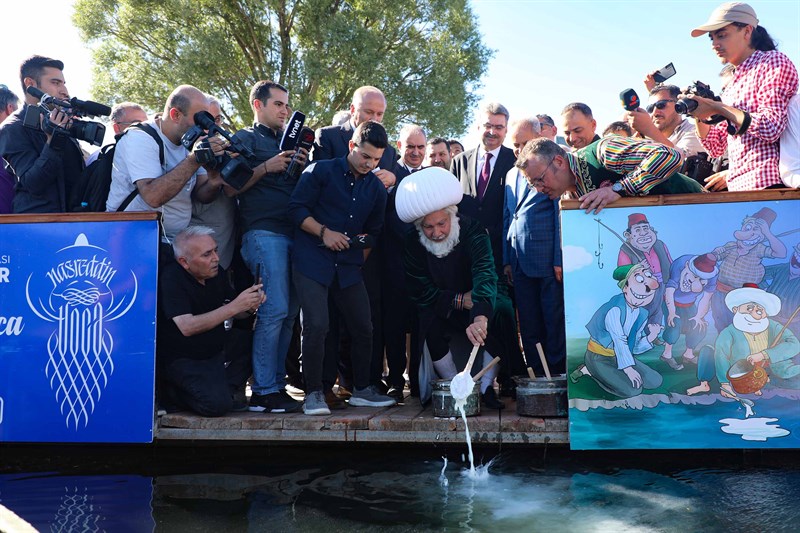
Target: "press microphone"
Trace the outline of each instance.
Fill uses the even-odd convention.
[[[71,107],[71,103],[68,101],[61,100],[51,96],[48,94],[33,86],[26,87],[26,92],[30,95],[40,100],[41,103],[45,104],[52,103],[57,105],[61,107]]]
[[[78,109],[84,114],[92,116],[107,116],[111,114],[111,109],[110,107],[100,103],[92,101],[83,101],[75,97],[72,97],[69,102],[73,108]]]
[[[294,111],[290,118],[281,140],[280,145],[280,150],[283,151],[295,149],[306,118],[305,114],[299,111]]]
[[[83,101],[74,96],[70,101],[63,100],[53,97],[33,86],[26,87],[26,92],[32,96],[40,100],[41,103],[48,104],[52,103],[63,108],[70,108],[77,114],[96,116],[108,116],[111,112],[111,108],[103,104],[91,101]]]
[[[620,93],[620,97],[621,103],[625,110],[630,111],[634,111],[640,107],[640,101],[638,96],[634,89],[630,88],[625,90]]]

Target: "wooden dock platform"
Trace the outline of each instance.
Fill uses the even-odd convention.
[[[423,408],[417,398],[407,397],[404,405],[387,408],[350,407],[334,411],[328,416],[307,416],[301,413],[281,414],[249,413],[235,413],[219,418],[207,418],[189,413],[173,413],[159,417],[155,434],[156,441],[182,440],[225,441],[262,441],[266,443],[306,442],[351,443],[365,442],[409,444],[418,443],[462,443],[465,439],[463,419],[434,417],[431,406]],[[473,442],[481,444],[565,444],[569,442],[567,418],[540,418],[518,416],[514,400],[505,398],[506,408],[500,412],[483,410],[480,416],[468,417],[468,423]]]

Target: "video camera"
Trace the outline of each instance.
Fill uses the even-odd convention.
[[[237,190],[241,189],[252,176],[253,172],[243,160],[245,158],[234,158],[227,152],[220,156],[215,155],[208,140],[204,139],[195,151],[195,155],[199,163],[211,169],[218,170],[224,181]],[[199,137],[206,135],[210,137],[218,134],[230,142],[230,151],[248,158],[254,157],[253,153],[234,139],[232,135],[217,125],[212,115],[206,111],[201,111],[194,114],[195,126],[189,129],[181,138],[181,142],[187,150],[191,150]]]
[[[108,116],[111,112],[110,107],[93,101],[83,101],[74,97],[69,101],[58,99],[47,94],[35,87],[29,86],[25,91],[39,100],[39,104],[28,106],[23,123],[27,127],[34,129],[42,129],[53,136],[50,146],[57,150],[63,148],[65,140],[68,136],[101,147],[105,134],[105,126],[100,122],[78,120],[77,117],[94,116]],[[49,114],[56,106],[61,108],[72,120],[67,128],[52,123],[49,119]]]
[[[721,101],[720,97],[715,95],[708,85],[696,80],[695,82],[680,93],[683,95],[692,95],[716,101]],[[675,104],[675,108],[676,112],[685,115],[689,115],[698,108],[698,103],[690,99],[679,99]],[[700,121],[708,124],[716,124],[726,119],[721,115],[712,115],[709,119]]]

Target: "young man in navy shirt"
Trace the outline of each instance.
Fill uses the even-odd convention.
[[[387,194],[384,186],[373,172],[388,145],[386,130],[377,122],[365,121],[356,128],[349,143],[349,154],[340,158],[315,162],[302,175],[289,202],[289,219],[302,230],[295,234],[292,275],[303,312],[303,361],[307,395],[303,409],[306,415],[330,415],[324,396],[322,381],[325,341],[329,326],[328,303],[329,294],[344,319],[352,338],[352,354],[355,390],[350,400],[352,406],[381,407],[395,405],[393,399],[378,392],[369,382],[372,329],[369,300],[363,281],[361,267],[383,225]]]

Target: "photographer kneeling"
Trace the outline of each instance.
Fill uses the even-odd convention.
[[[783,187],[779,170],[779,138],[787,124],[787,108],[790,98],[798,91],[798,72],[788,57],[777,51],[775,43],[759,22],[752,7],[743,3],[724,3],[716,9],[705,24],[693,30],[691,34],[695,38],[708,32],[714,50],[723,62],[736,66],[733,78],[724,91],[721,102],[693,95],[683,97],[695,101],[698,107],[690,113],[695,117],[699,136],[710,156],[719,157],[728,146],[730,163],[726,186],[731,191],[754,190]],[[725,120],[711,126],[700,121],[720,114]],[[716,188],[716,184],[709,182],[709,187]]]
[[[58,213],[67,211],[67,202],[72,186],[79,179],[84,167],[84,160],[77,140],[66,135],[63,129],[69,127],[70,115],[56,105],[46,118],[37,119],[36,128],[26,127],[25,118],[29,108],[36,109],[39,99],[29,94],[26,89],[33,87],[52,97],[65,101],[70,98],[63,75],[64,62],[46,57],[35,55],[25,60],[20,67],[20,76],[26,104],[5,121],[0,129],[0,154],[9,164],[17,178],[13,203],[13,213]],[[40,125],[48,123],[57,128],[44,128]]]

